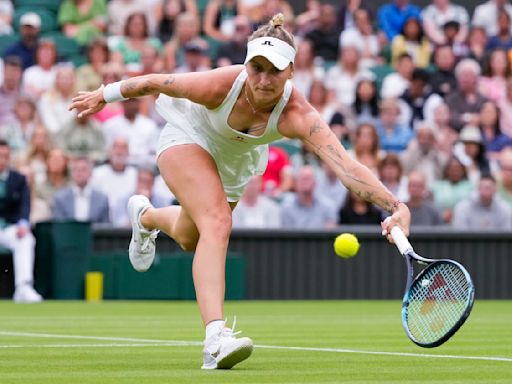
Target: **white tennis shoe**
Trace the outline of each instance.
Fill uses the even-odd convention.
[[[155,254],[155,240],[159,232],[157,229],[150,231],[144,228],[140,222],[140,217],[147,209],[153,207],[147,197],[142,195],[133,195],[128,202],[128,213],[132,228],[132,235],[129,247],[129,259],[134,269],[139,272],[145,272],[150,268],[154,260]]]
[[[203,358],[203,364],[201,368],[206,370],[215,369],[228,369],[248,358],[251,354],[253,350],[253,343],[251,339],[247,337],[237,338],[235,337],[242,332],[234,332],[236,324],[236,317],[231,328],[224,328],[220,330],[218,334],[215,334],[208,339],[204,341]]]

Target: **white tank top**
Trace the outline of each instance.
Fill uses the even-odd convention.
[[[229,201],[237,201],[241,195],[246,184],[253,175],[261,174],[265,171],[268,160],[268,143],[280,139],[282,136],[277,129],[280,116],[290,97],[293,87],[291,82],[287,81],[281,98],[274,108],[269,117],[265,130],[261,136],[257,136],[237,131],[230,127],[228,123],[228,118],[243,87],[247,75],[245,68],[237,77],[225,99],[217,108],[210,110],[202,105],[194,103],[187,99],[173,98],[161,93],[156,102],[156,110],[168,123],[161,133],[158,153],[172,145],[195,143],[199,145],[210,153],[216,162]]]

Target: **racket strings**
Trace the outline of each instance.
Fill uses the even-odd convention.
[[[464,314],[469,301],[471,286],[462,270],[457,265],[446,263],[439,263],[426,270],[422,277],[416,280],[410,288],[407,322],[409,330],[415,339],[422,343],[431,343],[441,338],[455,326]]]

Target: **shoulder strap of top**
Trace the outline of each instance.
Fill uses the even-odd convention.
[[[278,121],[281,114],[283,110],[287,104],[293,89],[293,85],[291,81],[287,81],[285,85],[284,91],[282,96],[278,103],[272,112],[269,118],[268,122],[267,129],[272,130],[268,133],[277,133],[281,136],[277,131]]]
[[[218,112],[218,111],[224,108],[230,113],[232,108],[235,103],[242,88],[245,80],[247,77],[247,73],[244,68],[239,74],[235,80],[230,90],[227,95],[223,101],[218,107],[213,110]]]

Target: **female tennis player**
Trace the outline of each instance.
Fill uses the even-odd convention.
[[[408,235],[410,222],[410,213],[407,207],[395,198],[368,169],[349,157],[340,143],[319,114],[293,86],[289,80],[293,75],[293,64],[296,53],[292,36],[283,27],[283,16],[277,13],[271,21],[254,32],[249,41],[245,65],[235,65],[198,73],[174,74],[153,74],[135,77],[100,88],[92,92],[81,92],[73,99],[70,109],[77,109],[80,115],[94,114],[103,108],[106,103],[153,94],[161,94],[156,102],[157,110],[168,121],[159,138],[157,161],[161,174],[181,205],[155,209],[144,196],[133,196],[127,204],[133,230],[129,251],[130,262],[137,271],[145,271],[152,265],[155,252],[155,239],[160,229],[171,237],[185,250],[194,251],[193,275],[198,305],[206,330],[203,353],[203,369],[229,368],[250,356],[254,343],[247,337],[237,338],[233,327],[227,328],[224,319],[225,263],[232,222],[231,214],[251,176],[264,173],[267,162],[268,148],[267,144],[282,137],[299,138],[328,164],[347,188],[391,213],[390,220],[382,224],[387,233],[397,224]]]

